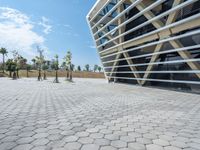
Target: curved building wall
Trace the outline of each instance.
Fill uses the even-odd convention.
[[[196,92],[200,92],[200,0],[121,0],[106,0],[104,4],[97,2],[94,8],[90,12],[87,17],[89,25],[101,59],[107,79],[111,82],[122,82],[136,84],[143,86],[150,86],[167,87],[176,89],[187,90]]]

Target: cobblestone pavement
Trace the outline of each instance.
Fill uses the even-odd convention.
[[[75,83],[68,83],[63,80],[58,84],[53,84],[51,79],[41,82],[37,82],[36,79],[22,79],[15,81],[5,78],[0,78],[0,150],[96,150],[166,150],[200,150],[200,95],[191,94],[140,87],[131,85],[115,84],[107,84],[105,80],[98,79],[75,79]]]

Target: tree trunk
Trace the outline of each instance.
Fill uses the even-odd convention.
[[[39,82],[41,79],[41,70],[39,68],[38,80]]]
[[[28,68],[27,71],[27,79],[29,77],[28,72]]]
[[[72,81],[72,71],[70,71],[70,81]]]
[[[58,79],[58,71],[56,69],[56,82]]]
[[[46,71],[44,71],[44,77],[43,77],[45,81],[46,79]]]
[[[2,65],[3,69],[3,75],[5,73],[4,70],[5,61],[5,57],[3,53],[3,67]]]
[[[17,69],[17,78],[19,78],[19,69]]]
[[[10,70],[9,72],[9,76],[11,79],[12,75],[12,72]]]
[[[69,79],[69,71],[67,71],[67,79]]]
[[[59,83],[58,78],[58,70],[56,70],[56,77],[54,81],[54,83]]]
[[[17,78],[16,72],[14,70],[13,76],[13,80],[16,80]]]

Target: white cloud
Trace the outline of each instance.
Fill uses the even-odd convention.
[[[41,23],[40,21],[39,24],[40,25],[44,28],[43,32],[46,34],[48,34],[52,31],[52,27],[49,23],[49,19],[47,19],[47,18],[43,16],[42,19]]]
[[[96,46],[92,45],[90,45],[89,48],[96,49]]]
[[[10,51],[16,50],[21,54],[28,58],[35,56],[36,49],[36,45],[39,45],[44,46],[44,42],[45,40],[43,36],[39,35],[35,32],[34,31],[34,26],[29,17],[21,12],[15,9],[4,7],[0,7],[0,46],[6,48]]]
[[[71,25],[67,24],[63,25],[63,26],[69,29],[72,29]]]

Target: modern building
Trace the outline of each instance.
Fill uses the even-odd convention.
[[[200,0],[98,0],[87,16],[88,23],[89,25],[104,68],[106,78],[111,82],[121,82],[150,86],[167,87],[177,89],[194,91],[200,92]]]

